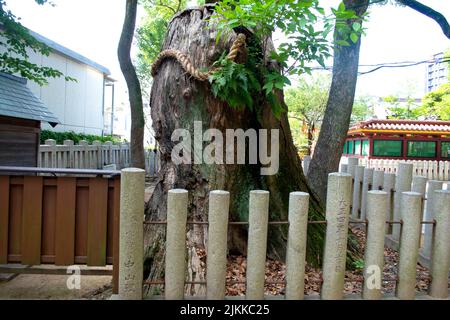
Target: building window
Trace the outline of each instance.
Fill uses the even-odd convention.
[[[402,156],[402,141],[398,140],[374,140],[373,143],[373,149],[374,147],[373,154],[375,156],[383,156],[398,157]]]
[[[348,143],[348,154],[354,154],[354,142],[353,140],[349,140]]]
[[[434,141],[408,141],[407,150],[407,156],[410,157],[427,157],[431,158],[436,157],[436,142]]]
[[[370,145],[369,140],[363,140],[362,143],[362,150],[361,154],[364,156],[368,156],[369,154]]]
[[[355,155],[361,155],[361,140],[356,140],[355,143]]]
[[[450,158],[450,142],[441,142],[441,157],[448,158]]]
[[[343,150],[343,154],[347,154],[347,145],[348,143],[347,140],[344,144]]]

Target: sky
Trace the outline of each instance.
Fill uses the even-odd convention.
[[[52,0],[55,6],[46,5],[42,6],[37,5],[34,0],[7,0],[8,7],[16,16],[20,17],[23,25],[44,36],[85,56],[110,69],[113,77],[118,80],[117,86],[120,99],[126,97],[125,92],[126,88],[121,73],[116,53],[125,11],[125,0]],[[371,6],[369,22],[365,24],[367,28],[367,35],[363,37],[359,64],[373,64],[403,61],[418,61],[428,59],[434,54],[450,48],[450,42],[443,34],[436,22],[406,7],[380,6]],[[393,95],[422,97],[425,92],[425,64],[420,66],[407,68],[383,69],[370,74],[360,76],[357,85],[357,94],[379,96]],[[445,15],[450,21],[450,0],[422,0],[421,3],[428,5]],[[328,5],[336,7],[340,0],[322,0],[322,6]],[[138,24],[144,14],[143,10],[138,11]]]

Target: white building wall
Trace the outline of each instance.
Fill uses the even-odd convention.
[[[73,131],[79,133],[102,135],[104,126],[103,117],[103,100],[104,74],[100,71],[66,56],[54,50],[49,56],[45,56],[28,49],[29,61],[36,64],[51,67],[60,71],[64,74],[73,78],[77,79],[77,82],[69,81],[65,81],[64,77],[47,79],[48,84],[41,87],[29,79],[27,84],[31,91],[57,116],[61,123],[54,128],[46,123],[41,124],[43,129],[50,129],[56,131]]]

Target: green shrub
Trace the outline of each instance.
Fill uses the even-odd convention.
[[[45,140],[52,139],[56,140],[56,144],[63,144],[64,140],[73,140],[75,144],[78,144],[80,140],[85,140],[91,143],[96,140],[103,142],[111,141],[114,143],[118,143],[122,142],[122,139],[118,137],[108,135],[102,136],[88,134],[76,133],[72,131],[64,132],[56,132],[49,130],[42,130],[40,137],[40,143],[45,145]]]

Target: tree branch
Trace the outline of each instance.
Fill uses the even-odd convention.
[[[415,0],[398,0],[400,3],[411,8],[412,9],[434,20],[438,23],[442,30],[445,36],[450,39],[450,26],[444,15],[425,5]]]

